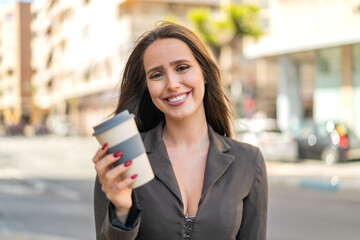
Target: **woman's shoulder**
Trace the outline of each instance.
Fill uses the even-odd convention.
[[[228,137],[226,136],[222,136],[218,134],[217,136],[221,138],[228,146],[228,153],[232,154],[243,154],[250,155],[255,156],[253,155],[258,155],[260,151],[258,147],[244,142],[241,142],[233,138]]]
[[[227,137],[223,137],[229,147],[228,151],[226,153],[231,155],[234,157],[233,166],[236,167],[241,170],[242,169],[246,169],[247,173],[253,176],[258,170],[256,169],[261,169],[265,167],[265,161],[261,152],[259,148],[256,146],[246,143],[238,141],[238,140]]]

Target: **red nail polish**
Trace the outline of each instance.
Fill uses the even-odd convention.
[[[124,163],[125,168],[126,167],[130,166],[132,164],[132,160],[130,160]]]
[[[123,153],[124,152],[120,151],[113,154],[115,155],[112,156],[116,157],[120,157]]]
[[[135,174],[131,176],[131,179],[135,179],[138,175],[139,174]]]
[[[101,150],[104,150],[107,146],[109,144],[105,143],[102,147]]]

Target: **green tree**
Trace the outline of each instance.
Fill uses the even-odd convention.
[[[197,8],[193,9],[188,12],[188,17],[194,26],[195,30],[209,47],[213,53],[215,58],[219,61],[222,46],[228,46],[236,48],[238,44],[242,45],[242,37],[248,36],[258,38],[264,33],[258,23],[258,17],[260,9],[258,6],[251,4],[236,4],[232,3],[228,5],[221,6],[217,9],[213,10],[209,8]]]
[[[232,4],[220,6],[218,9],[202,8],[193,9],[188,12],[188,17],[194,28],[197,33],[211,50],[215,59],[218,63],[222,73],[222,83],[226,92],[228,92],[228,96],[235,105],[237,114],[241,115],[242,109],[242,105],[243,91],[249,91],[247,85],[246,80],[251,78],[251,72],[254,68],[253,62],[245,59],[242,54],[243,42],[243,37],[249,37],[258,38],[264,33],[259,24],[259,16],[260,8],[252,4]]]

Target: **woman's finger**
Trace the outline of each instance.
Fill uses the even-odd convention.
[[[106,172],[104,177],[105,177],[107,181],[114,181],[115,179],[120,177],[121,180],[121,175],[125,172],[132,163],[131,159],[130,161],[128,161],[123,164],[121,164]]]
[[[122,152],[121,151],[113,154],[109,154],[104,157],[98,161],[96,162],[95,167],[96,170],[99,170],[107,168],[109,165],[115,162],[121,158]]]
[[[96,153],[92,160],[93,160],[94,164],[95,163],[101,159],[106,152],[107,150],[108,145],[106,142]]]
[[[118,190],[122,190],[122,189],[130,187],[130,185],[134,182],[138,175],[136,174],[135,174],[130,177],[128,177],[119,182],[115,184],[115,186]]]
[[[95,163],[95,169],[99,177],[100,182],[102,183],[102,180],[105,173],[111,169],[111,165],[118,160],[119,160],[122,154],[122,152],[117,152],[113,154],[109,154],[101,159]]]
[[[127,177],[119,181],[113,180],[115,181],[109,182],[106,183],[108,184],[103,184],[102,186],[102,190],[108,197],[109,199],[113,198],[110,196],[115,196],[121,192],[130,188],[130,186],[135,180],[137,176],[137,174],[135,174],[130,177]]]

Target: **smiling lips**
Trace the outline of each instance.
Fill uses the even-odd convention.
[[[186,97],[187,94],[185,94],[187,93],[183,94],[179,96],[171,98],[168,98],[168,101],[173,102],[175,102],[181,100]]]
[[[166,99],[170,105],[174,106],[179,105],[186,101],[186,99],[188,95],[188,93],[184,93],[182,94],[174,97],[166,98]]]

